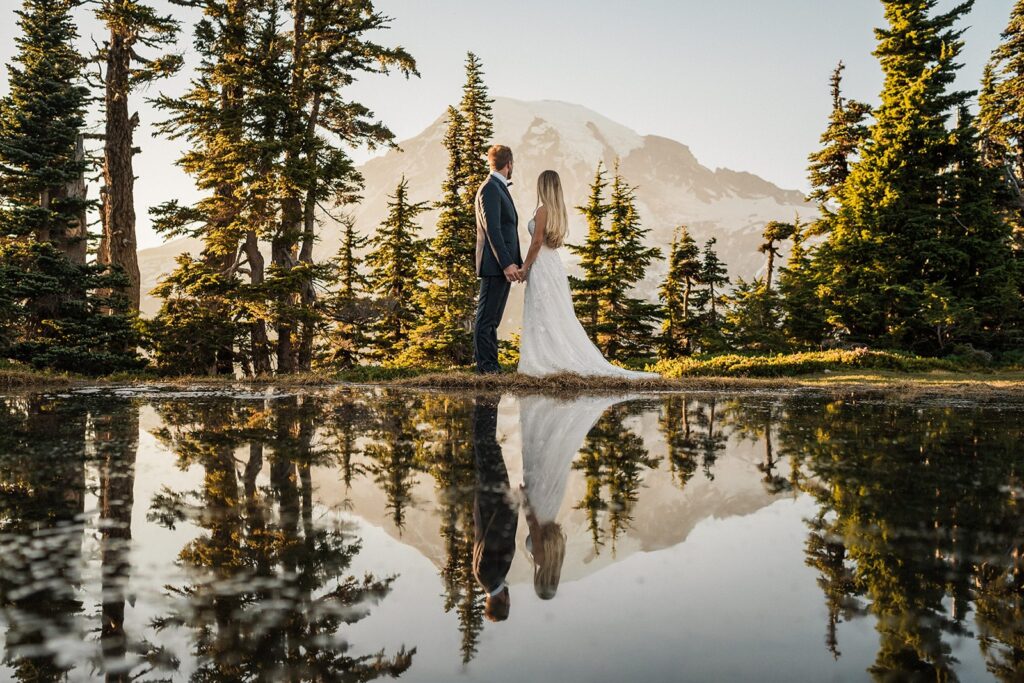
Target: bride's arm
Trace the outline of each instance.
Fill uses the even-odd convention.
[[[535,222],[535,227],[530,246],[525,260],[523,266],[524,271],[528,271],[537,258],[544,241],[545,230],[547,221],[547,212],[546,207],[542,206],[537,211],[534,218]]]

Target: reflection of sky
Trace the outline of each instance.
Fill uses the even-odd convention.
[[[708,482],[699,470],[683,493],[673,488],[663,459],[658,471],[647,472],[631,531],[627,531],[614,562],[606,547],[600,560],[586,566],[579,550],[590,541],[570,538],[564,580],[552,602],[535,597],[521,548],[511,582],[513,605],[509,622],[485,625],[475,660],[463,669],[456,612],[443,613],[443,587],[428,546],[438,544],[436,506],[428,476],[417,490],[418,501],[402,538],[397,537],[381,499],[353,497],[354,510],[341,511],[344,492],[336,470],[315,471],[317,509],[317,524],[352,524],[363,545],[350,570],[354,574],[398,575],[391,592],[363,621],[343,628],[355,654],[394,653],[403,645],[418,650],[402,681],[707,681],[862,681],[878,650],[878,636],[868,616],[839,625],[840,660],[834,662],[825,645],[826,611],[814,570],[804,565],[805,521],[817,512],[810,496],[770,498],[762,492],[754,499],[762,474],[755,468],[764,443],[732,441],[715,466],[715,482]],[[156,635],[147,626],[152,618],[170,612],[164,584],[186,584],[184,572],[175,565],[178,552],[197,532],[188,523],[171,532],[145,520],[153,495],[165,486],[181,492],[202,486],[201,470],[178,471],[176,460],[149,432],[160,424],[152,407],[143,406],[134,496],[132,570],[125,630],[133,637],[143,635],[175,652],[183,660],[176,680],[185,680],[194,668],[188,631],[171,629]],[[90,626],[98,624],[99,548],[91,532],[84,546],[83,597]],[[501,404],[499,428],[513,486],[521,481],[515,401],[507,398]],[[976,641],[947,635],[962,681],[987,679]],[[656,457],[665,451],[653,410],[628,421]],[[78,658],[96,648],[95,633],[83,640],[62,642],[63,653]],[[672,539],[653,528],[688,525],[681,541],[643,546],[637,539]],[[577,512],[564,504],[566,532],[577,535],[586,529],[571,521]],[[89,665],[79,663],[70,680],[90,680]],[[581,481],[570,482],[566,498],[573,501]],[[373,491],[373,483],[361,478],[360,490]],[[10,676],[10,669],[0,664],[0,681]],[[86,509],[95,512],[96,498],[89,496]],[[266,461],[260,484],[267,484]]]

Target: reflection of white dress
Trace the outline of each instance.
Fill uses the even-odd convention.
[[[520,420],[522,441],[523,474],[526,497],[540,524],[556,520],[565,492],[574,459],[592,427],[609,407],[626,399],[626,397],[583,397],[576,399],[564,400],[543,396],[531,395],[520,398]]]
[[[521,335],[519,373],[532,376],[540,376],[565,372],[588,376],[603,376],[639,379],[660,377],[656,374],[627,370],[609,363],[590,339],[577,317],[574,309],[566,270],[556,250],[542,244],[536,260],[532,266],[526,283],[523,327]],[[527,226],[532,237],[536,223],[532,218]]]

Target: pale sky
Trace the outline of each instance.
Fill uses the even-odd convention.
[[[830,105],[827,79],[840,58],[847,63],[845,94],[875,104],[881,85],[881,72],[873,55],[873,28],[883,24],[882,5],[878,0],[659,0],[507,0],[503,2],[456,0],[377,0],[377,7],[394,19],[391,30],[380,36],[380,41],[404,46],[417,59],[422,78],[407,81],[398,76],[369,78],[353,86],[349,96],[369,106],[402,139],[416,135],[459,99],[466,50],[475,51],[483,60],[491,94],[526,100],[555,99],[580,104],[642,133],[664,136],[688,144],[702,165],[753,172],[787,189],[806,190],[806,156],[816,148]],[[188,201],[195,196],[190,180],[172,165],[181,144],[154,139],[149,126],[158,115],[139,101],[143,125],[138,134],[143,153],[136,158],[140,246],[153,246],[161,240],[149,228],[147,207],[175,197]],[[978,0],[967,20],[960,87],[975,90],[983,67],[1008,19],[1014,0]],[[14,52],[13,0],[2,0],[3,12],[10,18],[0,22],[0,55],[7,64]],[[102,33],[83,8],[83,49]],[[155,87],[171,94],[183,91],[187,74]],[[191,48],[191,29],[186,25],[179,50]],[[172,11],[187,24],[188,12],[176,7]],[[954,6],[954,0],[939,0],[942,8]],[[6,71],[0,77],[0,89],[6,90]],[[363,161],[368,154],[356,150],[352,155]]]

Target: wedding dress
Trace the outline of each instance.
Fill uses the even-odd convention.
[[[561,373],[573,373],[584,376],[597,376],[642,379],[658,378],[659,374],[628,370],[609,363],[588,336],[575,314],[567,274],[558,252],[544,244],[531,268],[526,282],[524,316],[520,347],[519,374],[538,376]],[[535,219],[531,219],[528,225],[529,234],[533,235],[536,225]]]
[[[611,406],[629,399],[625,396],[592,396],[565,400],[539,395],[528,395],[519,399],[522,441],[523,481],[528,502],[540,524],[555,522],[561,507],[573,462],[587,435],[598,420]]]

